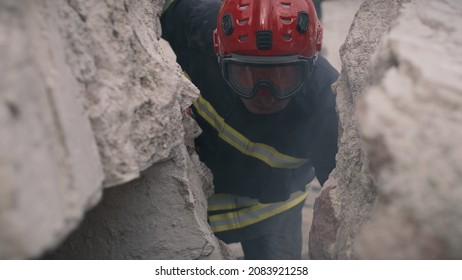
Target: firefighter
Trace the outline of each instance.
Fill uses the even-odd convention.
[[[212,170],[215,193],[208,201],[208,218],[210,226],[217,237],[228,243],[241,242],[245,259],[300,259],[302,244],[301,211],[307,194],[306,185],[316,177],[322,185],[334,167],[337,150],[338,122],[335,107],[335,96],[330,87],[337,80],[338,73],[325,58],[319,54],[322,42],[323,30],[316,14],[312,0],[167,0],[161,18],[163,38],[169,42],[182,69],[200,91],[200,95],[191,108],[194,116],[203,131],[195,143],[200,159]]]

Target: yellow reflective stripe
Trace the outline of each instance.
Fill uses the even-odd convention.
[[[254,205],[258,203],[258,199],[253,199],[246,197],[241,197],[233,195],[225,194],[214,194],[208,198],[208,211],[214,211],[225,210],[236,209],[250,206]]]
[[[228,213],[209,216],[209,222],[213,232],[219,232],[238,229],[257,223],[287,210],[301,203],[306,199],[309,192],[306,191],[302,192],[297,192],[292,194],[288,201],[266,204],[258,203],[253,206],[236,211],[232,211]]]
[[[190,82],[191,80],[191,79],[188,73],[184,71],[183,70],[183,74]]]
[[[217,113],[210,103],[201,96],[194,102],[194,106],[198,112],[210,125],[216,129],[220,138],[244,154],[251,156],[260,160],[272,167],[277,168],[295,169],[307,162],[307,160],[293,157],[281,153],[272,147],[265,144],[252,142],[243,135],[224,122],[224,119]]]

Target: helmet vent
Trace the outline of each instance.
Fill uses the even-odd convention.
[[[303,33],[304,33],[308,30],[309,22],[309,16],[307,12],[303,11],[302,11],[298,13],[297,19],[297,23],[296,27],[298,32]]]
[[[247,17],[246,19],[242,19],[238,20],[238,24],[240,25],[244,25],[248,23],[249,19]]]
[[[248,2],[247,4],[240,4],[239,7],[240,10],[244,10],[248,8],[249,6]]]
[[[281,19],[282,23],[287,25],[292,23],[292,19],[294,18],[290,17],[281,17]]]
[[[291,4],[291,2],[281,2],[282,7],[285,8],[290,8]]]
[[[293,37],[289,34],[283,34],[282,37],[285,41],[290,41],[292,38]]]
[[[222,29],[224,33],[224,34],[229,35],[233,32],[234,29],[233,24],[233,19],[232,15],[228,13],[223,16],[221,24],[222,25]]]
[[[271,30],[258,30],[260,31],[256,31],[256,40],[257,48],[260,50],[270,50],[272,47],[273,35]]]

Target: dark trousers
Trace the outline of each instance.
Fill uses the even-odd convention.
[[[301,227],[302,221],[302,210],[304,203],[300,203],[300,204],[286,211],[271,218],[270,219],[269,223],[265,223],[265,228],[259,236],[254,238],[241,241],[245,259],[250,260],[292,260],[301,259],[302,243],[302,231]]]

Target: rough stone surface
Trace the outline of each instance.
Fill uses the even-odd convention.
[[[210,174],[198,160],[191,146],[192,140],[200,131],[196,124],[182,111],[198,96],[198,91],[182,74],[178,65],[163,54],[159,44],[160,28],[159,17],[164,1],[135,0],[98,1],[78,0],[56,1],[47,0],[29,1],[4,0],[0,4],[0,45],[1,49],[0,104],[0,123],[2,127],[0,142],[0,258],[38,258],[48,249],[48,258],[112,258],[129,259],[222,258],[221,249],[206,223],[205,198],[212,190]],[[84,213],[99,201],[104,187],[113,187],[106,190],[100,205],[88,214],[79,229],[57,250],[53,251],[82,220]]]
[[[223,259],[220,244],[210,231],[206,221],[206,201],[202,189],[198,187],[202,181],[197,170],[200,163],[196,155],[192,160],[183,145],[172,150],[171,160],[157,163],[142,173],[141,177],[127,184],[105,190],[102,202],[94,209],[88,213],[83,223],[50,258],[67,259]],[[159,198],[164,200],[161,204]]]
[[[459,222],[462,217],[462,191],[459,187],[462,173],[462,151],[460,147],[462,136],[460,131],[462,99],[461,83],[462,73],[462,52],[460,47],[462,40],[462,3],[456,0],[390,1],[366,0],[360,7],[345,43],[341,48],[342,70],[341,77],[334,87],[337,94],[338,109],[341,127],[337,165],[317,203],[326,204],[318,209],[335,209],[335,215],[315,209],[310,239],[320,238],[321,230],[314,230],[315,221],[338,220],[338,228],[327,225],[323,228],[336,236],[334,241],[310,245],[310,255],[319,258],[346,259],[460,259],[462,255],[462,228]]]
[[[0,125],[1,129],[0,146],[0,258],[22,258],[38,256],[45,248],[53,246],[77,225],[86,209],[96,203],[101,195],[101,185],[103,178],[102,167],[91,127],[81,104],[79,85],[65,59],[64,51],[58,30],[49,26],[56,21],[58,16],[55,10],[46,9],[42,1],[19,1],[7,0],[0,3],[0,81]]]
[[[317,215],[313,217],[309,238],[309,248],[317,248],[316,250],[309,250],[309,259],[327,259],[334,254],[334,246],[336,239],[336,234],[338,229],[339,221],[338,221],[334,210],[330,200],[330,192],[333,187],[327,187],[317,198],[315,201],[313,210],[317,213],[324,213],[321,215]]]
[[[333,227],[329,225],[327,229],[314,231],[312,226],[310,233],[310,240],[320,240],[323,236],[315,236],[329,230],[337,230],[328,236],[337,236],[330,243],[326,241],[321,243],[310,242],[310,256],[319,256],[326,259],[347,259],[356,258],[353,248],[354,239],[361,226],[369,217],[375,197],[375,186],[371,176],[367,157],[362,148],[357,126],[356,112],[357,100],[364,93],[370,60],[383,36],[388,33],[404,1],[372,0],[366,0],[361,5],[359,10],[356,14],[345,42],[340,49],[340,55],[342,63],[341,75],[333,87],[337,95],[337,109],[339,116],[339,151],[337,155],[337,166],[331,174],[329,180],[325,183],[323,192],[328,192],[319,203],[328,204],[319,208],[335,209],[335,220],[339,221],[337,226]],[[316,220],[323,221],[332,220],[331,212],[326,213],[315,209],[313,216],[313,227]]]
[[[171,110],[179,95],[192,93],[197,95],[197,90],[191,86],[177,69],[175,64],[170,62],[160,52],[159,39],[161,32],[158,18],[164,1],[123,1],[95,1],[73,0],[57,4],[50,0],[48,9],[56,9],[59,16],[58,27],[64,40],[63,46],[67,60],[75,77],[79,81],[80,89],[86,111],[91,121],[100,152],[105,173],[105,186],[111,186],[126,182],[138,177],[140,172],[155,162],[167,157],[171,148],[183,142],[183,132],[177,121],[179,111]]]
[[[363,96],[359,112],[360,129],[371,164],[377,186],[377,201],[368,224],[362,229],[358,241],[358,254],[360,258],[407,259],[462,259],[462,187],[462,132],[461,127],[462,115],[462,2],[455,0],[435,1],[423,0],[411,2],[402,9],[399,19],[390,32],[373,61],[370,80],[372,85]]]

